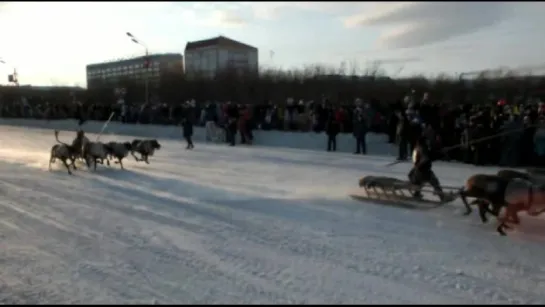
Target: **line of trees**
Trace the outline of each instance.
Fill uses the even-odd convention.
[[[491,77],[481,74],[470,80],[465,80],[459,76],[448,76],[444,75],[433,78],[427,78],[423,76],[416,76],[405,78],[392,78],[387,76],[378,63],[367,68],[362,72],[348,71],[343,67],[335,69],[321,65],[315,65],[296,70],[261,69],[259,74],[245,73],[233,70],[224,71],[212,79],[195,76],[189,78],[180,74],[163,74],[158,82],[152,82],[150,88],[151,95],[166,103],[177,103],[193,99],[200,101],[232,101],[238,103],[262,103],[266,102],[283,103],[289,98],[319,101],[326,97],[333,103],[352,103],[355,98],[371,99],[385,103],[395,102],[413,90],[418,93],[429,92],[431,96],[443,101],[458,103],[462,102],[479,103],[491,98],[505,98],[509,100],[517,97],[522,98],[539,96],[543,98],[545,93],[545,76],[519,76],[510,71]],[[118,84],[98,84],[92,89],[76,93],[79,99],[86,102],[111,103],[117,100],[114,93],[114,88],[121,87],[127,88],[126,101],[140,103],[145,100],[145,88],[142,81],[121,80]],[[71,88],[60,88],[44,92],[34,91],[30,88],[9,86],[0,88],[0,96],[27,95],[38,95],[51,102],[71,101]]]
[[[492,77],[488,77],[485,73],[475,76],[469,80],[456,76],[441,75],[434,78],[428,78],[422,75],[404,78],[392,78],[387,75],[378,62],[361,71],[352,68],[349,72],[344,66],[336,68],[319,65],[314,65],[295,70],[261,69],[259,74],[228,70],[219,74],[213,79],[196,76],[189,78],[179,74],[164,74],[150,92],[158,96],[162,102],[173,103],[194,99],[198,101],[231,101],[239,103],[262,103],[266,102],[285,103],[287,98],[321,101],[325,97],[334,103],[353,103],[355,98],[371,99],[386,103],[395,102],[413,90],[418,93],[428,92],[434,97],[443,101],[480,103],[488,99],[526,97],[545,94],[545,76],[521,76],[509,71],[505,71]],[[142,84],[127,82],[121,84],[127,88],[127,101],[142,101],[145,96]],[[108,88],[106,94],[113,91]]]

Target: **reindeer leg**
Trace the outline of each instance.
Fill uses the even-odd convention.
[[[86,157],[85,158],[85,162],[89,170],[91,167],[90,157],[88,156]]]
[[[487,223],[488,221],[486,214],[488,210],[488,203],[485,202],[481,200],[478,200],[474,201],[478,206],[479,215],[483,223]]]
[[[501,223],[500,221],[500,223],[496,229],[500,235],[505,236],[506,236],[506,234],[504,230],[504,228],[510,228],[505,224],[506,223],[502,221]]]
[[[148,155],[145,155],[145,158],[143,155],[143,158],[146,164],[149,164]]]
[[[124,165],[123,167],[122,159],[118,159],[119,163],[121,167],[121,169],[125,170],[124,169]]]
[[[507,223],[507,219],[514,214],[516,215],[516,209],[515,205],[509,204],[508,205],[505,214],[503,217],[498,218],[499,224],[497,228],[497,231],[501,234],[499,235],[505,236],[506,234],[504,230],[505,229],[511,229],[511,228]]]
[[[54,161],[54,157],[53,152],[50,157],[48,169],[49,169],[50,172],[52,168],[51,169],[51,165]]]
[[[134,152],[131,152],[131,154],[135,159],[138,163],[140,160],[135,154]]]
[[[366,197],[369,197],[369,191],[366,186],[363,186],[363,188],[365,192]]]
[[[492,209],[488,209],[488,212],[494,215],[494,216],[498,216],[501,210],[502,206],[503,205],[499,205],[491,203]]]
[[[514,213],[511,217],[511,222],[517,225],[521,224],[520,223],[520,218],[519,220],[518,214]]]
[[[376,186],[374,186],[373,185],[372,190],[375,195],[376,196],[380,196],[380,195],[377,190]]]
[[[467,216],[471,214],[473,210],[472,209],[469,204],[467,200],[467,196],[466,191],[462,190],[460,192],[460,196],[463,202],[466,209],[466,211],[463,215]]]
[[[72,171],[71,173],[70,168],[67,162],[66,163],[66,159],[62,159],[62,161],[68,172],[68,174],[72,175]]]
[[[509,227],[506,223],[506,218],[504,217],[502,217],[498,219],[498,223],[499,223],[496,229],[498,233],[502,236],[506,236],[504,229],[508,229]]]
[[[513,211],[510,210],[506,212],[506,219],[513,223],[513,224],[518,225],[520,224],[520,220],[518,216],[517,211],[513,210]]]
[[[530,211],[529,209],[528,214],[530,216],[537,216],[545,212],[545,209],[542,209],[538,211]]]

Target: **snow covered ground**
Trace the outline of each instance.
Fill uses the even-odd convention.
[[[185,151],[182,141],[160,140],[163,146],[148,166],[127,158],[126,171],[100,166],[96,174],[83,168],[70,177],[59,164],[52,173],[47,170],[49,150],[54,141],[53,131],[0,126],[0,303],[41,304],[100,303],[422,303],[442,304],[463,303],[545,303],[545,243],[539,233],[545,234],[545,221],[527,218],[518,232],[502,238],[495,231],[495,221],[483,226],[477,216],[462,217],[462,205],[458,201],[437,210],[416,211],[353,201],[347,195],[363,174],[383,174],[404,178],[410,165],[402,164],[387,168],[390,157],[365,157],[346,154],[259,147],[247,148],[197,144],[194,151]],[[461,185],[468,175],[479,171],[494,172],[470,166],[439,163],[434,167],[444,185]],[[130,137],[106,135],[101,140],[124,140]],[[61,132],[60,139],[72,140],[74,132]]]

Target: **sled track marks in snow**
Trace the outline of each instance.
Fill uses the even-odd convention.
[[[0,162],[0,265],[0,302],[15,303],[272,303],[544,303],[545,267],[541,264],[544,255],[541,243],[503,238],[454,212],[455,205],[424,213],[354,202],[340,192],[350,188],[366,169],[371,173],[381,169],[385,159],[342,155],[338,161],[330,161],[336,155],[265,148],[238,149],[201,145],[193,152],[185,151],[179,142],[166,141],[148,166],[128,159],[125,171],[100,165],[96,173],[83,168],[70,177],[62,170],[46,172],[41,165],[42,149],[49,148],[52,140],[27,140],[24,156],[0,150],[0,157],[11,163]],[[17,148],[19,142],[8,139],[9,134],[0,134],[0,141]],[[467,174],[457,168],[453,168],[449,176],[465,179]],[[397,165],[392,173],[406,173],[408,165]],[[25,137],[32,138],[32,133],[24,132]],[[461,182],[443,182],[455,186]]]
[[[310,209],[311,204],[294,201],[261,199],[269,206],[278,205],[275,216],[251,206],[260,199],[221,203],[217,201],[185,203],[176,194],[140,188],[130,182],[143,179],[130,172],[127,176],[137,176],[121,182],[104,172],[73,180],[60,187],[60,182],[36,181],[34,174],[22,175],[15,179],[2,177],[2,185],[5,190],[2,216],[22,215],[17,218],[24,233],[39,237],[32,242],[39,249],[30,252],[35,258],[18,265],[27,268],[32,261],[47,259],[61,271],[70,272],[71,284],[48,281],[53,287],[32,280],[47,270],[39,265],[30,270],[34,276],[10,291],[23,293],[12,302],[63,302],[68,297],[76,297],[71,302],[105,302],[110,301],[147,302],[149,297],[158,302],[216,302],[219,296],[226,302],[328,303],[387,302],[410,303],[411,293],[420,293],[419,302],[448,302],[509,301],[498,293],[506,289],[482,280],[456,274],[439,267],[407,268],[407,258],[413,251],[396,248],[396,255],[386,243],[390,237],[397,241],[403,230],[418,237],[420,231],[427,231],[414,225],[381,219],[379,224],[371,218],[354,220],[344,219],[344,227],[332,226],[327,213]],[[468,291],[484,286],[497,291],[478,293],[468,299]],[[375,231],[364,230],[356,222],[370,225]],[[80,189],[78,180],[84,180],[88,187]],[[54,274],[53,279],[68,279],[62,274]],[[353,288],[359,288],[362,293],[354,297]],[[127,223],[126,218],[135,219],[139,223]],[[358,231],[367,231],[366,236],[357,236]],[[31,293],[32,286],[38,289],[35,294]],[[300,205],[310,208],[301,212]],[[102,197],[91,197],[100,191]],[[306,212],[312,219],[300,216]],[[101,294],[95,298],[92,292]],[[439,255],[431,252],[431,257]]]

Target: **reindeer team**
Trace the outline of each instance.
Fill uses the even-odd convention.
[[[525,211],[529,216],[537,216],[545,212],[545,181],[538,176],[512,170],[500,170],[496,175],[482,174],[476,174],[467,179],[465,185],[460,192],[461,198],[466,208],[465,216],[471,214],[472,210],[470,205],[477,205],[480,217],[483,223],[487,222],[486,214],[489,213],[497,217],[499,222],[497,228],[498,233],[505,235],[505,229],[511,229],[513,225],[519,225],[520,221],[518,213]],[[467,197],[475,198],[472,202],[468,204]],[[500,217],[500,212],[502,208],[506,208],[504,214]]]
[[[58,137],[59,132],[55,130],[55,138],[58,144],[52,145],[49,163],[49,168],[51,171],[51,165],[58,159],[64,164],[69,174],[72,174],[71,167],[75,170],[77,169],[75,162],[79,159],[85,162],[88,168],[92,167],[96,171],[97,163],[110,165],[110,160],[116,159],[115,163],[120,165],[121,169],[124,169],[122,161],[129,153],[134,157],[137,162],[143,161],[149,165],[149,157],[153,155],[155,150],[159,150],[161,146],[157,140],[153,139],[142,140],[136,139],[131,142],[113,142],[103,143],[98,141],[94,142],[90,141],[85,135],[84,131],[79,130],[71,145],[60,141]],[[136,157],[135,153],[139,153],[140,157]]]
[[[459,194],[466,209],[465,215],[469,215],[473,211],[470,205],[478,206],[479,215],[483,223],[487,222],[486,214],[490,213],[498,218],[499,224],[497,230],[500,234],[505,235],[504,229],[512,228],[508,224],[519,224],[520,220],[518,216],[518,212],[525,211],[533,217],[545,212],[545,181],[541,183],[533,176],[529,174],[511,170],[501,170],[496,175],[486,174],[476,174],[468,178],[464,186],[460,189]],[[96,169],[97,163],[110,165],[110,160],[114,160],[123,169],[123,161],[130,153],[137,162],[143,161],[149,165],[149,159],[161,146],[157,140],[153,139],[140,140],[136,139],[131,142],[113,142],[103,143],[98,141],[93,142],[88,139],[83,131],[79,130],[71,145],[58,140],[59,131],[55,131],[56,144],[52,146],[49,165],[51,171],[51,164],[58,160],[62,161],[69,174],[73,174],[70,168],[77,169],[75,162],[79,159],[85,162],[88,168]],[[502,208],[505,208],[505,213],[501,218],[499,215]],[[468,197],[475,198],[471,203],[467,202]],[[137,157],[135,153],[139,153],[141,157]]]

